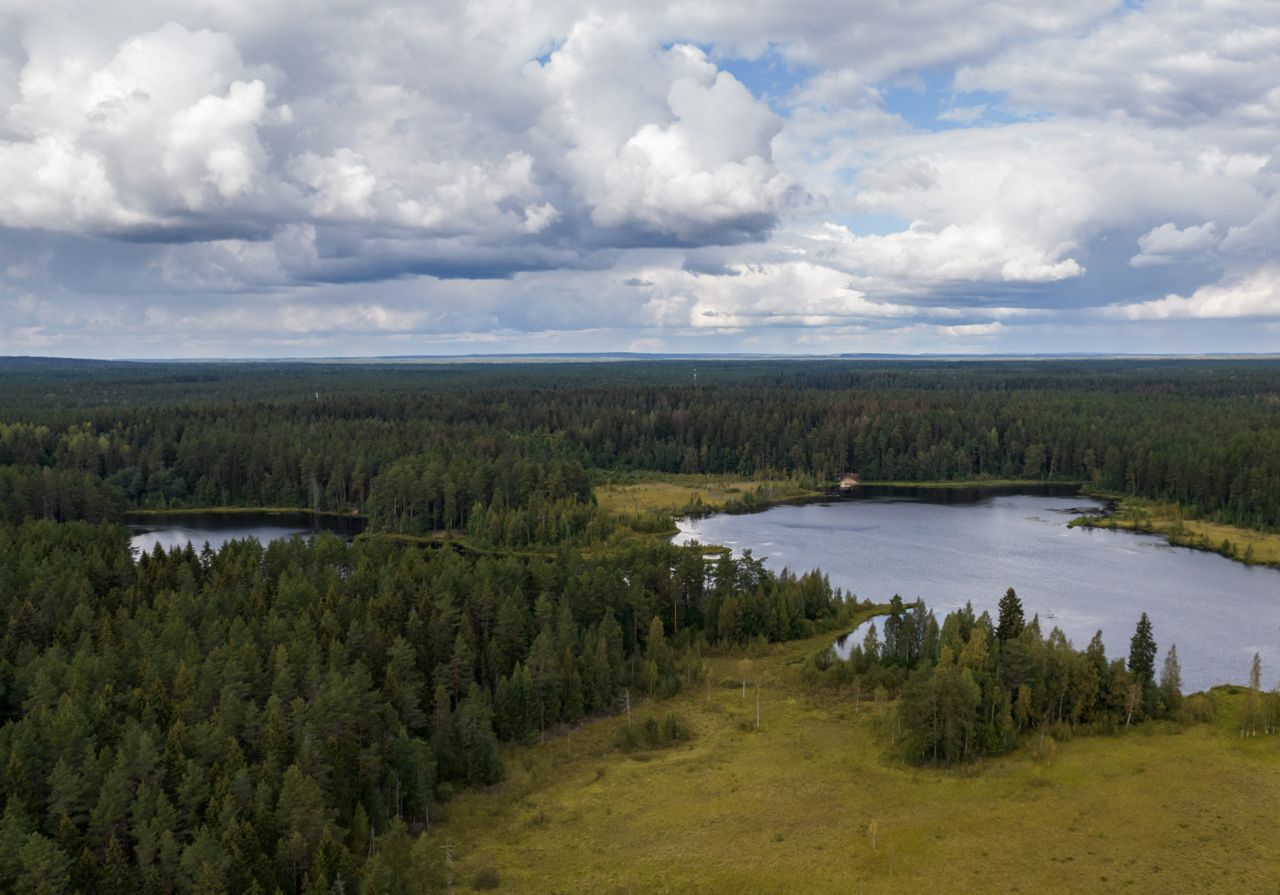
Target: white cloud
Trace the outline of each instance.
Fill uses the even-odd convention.
[[[1280,316],[1280,268],[1268,267],[1245,275],[1198,288],[1189,297],[1173,294],[1151,301],[1114,305],[1107,309],[1108,316],[1134,320],[1167,320],[1185,318],[1200,319]]]
[[[100,63],[89,49],[77,56],[33,51],[19,76],[20,101],[8,110],[6,130],[20,136],[0,143],[0,168],[14,179],[0,194],[0,224],[77,231],[113,230],[162,225],[184,214],[224,207],[252,193],[261,183],[267,158],[257,134],[268,108],[267,69],[247,66],[229,36],[202,30],[193,31],[173,22],[123,41]],[[41,173],[21,183],[30,169]]]
[[[146,215],[122,206],[101,159],[96,154],[79,150],[70,140],[60,136],[42,136],[33,140],[0,145],[0,224],[10,227],[120,227],[147,221]]]
[[[865,318],[878,319],[914,316],[918,311],[906,305],[872,300],[852,285],[847,275],[832,268],[801,261],[758,265],[739,264],[729,265],[722,274],[714,275],[657,269],[645,272],[652,284],[646,310],[653,323],[720,329],[786,325],[819,326]]]
[[[1275,50],[1280,39],[1280,5],[1252,0],[1154,0],[1100,21],[1082,37],[1067,29],[1012,47],[992,58],[960,69],[955,80],[960,90],[989,90],[1007,93],[1008,101],[1020,109],[1094,116],[1100,109],[1183,129],[1213,120],[1231,121],[1238,126],[1270,126],[1280,112],[1280,54]],[[1241,132],[1232,139],[1241,143],[1255,142],[1257,135]]]
[[[625,7],[574,0],[447,0],[431,4],[225,0],[109,0],[21,2],[0,4],[0,328],[43,345],[101,323],[105,342],[168,345],[161,332],[248,343],[251,299],[289,310],[264,315],[255,344],[317,345],[348,327],[371,338],[512,340],[524,331],[548,345],[579,329],[588,348],[614,326],[613,348],[659,340],[673,350],[886,339],[896,349],[1053,343],[1054,331],[1101,339],[1120,321],[1185,333],[1176,344],[1195,344],[1207,317],[1267,316],[1280,224],[1280,7],[1241,0],[1051,3],[1046,0],[916,0],[908,4],[863,4],[854,15],[835,17],[824,0],[763,0],[745,5],[662,3]],[[40,313],[16,307],[17,295],[38,296]]]
[[[957,105],[937,115],[940,120],[962,124],[971,124],[981,119],[988,109],[987,104],[976,104],[972,105]]]
[[[1131,258],[1129,263],[1136,267],[1161,265],[1198,256],[1212,249],[1218,241],[1216,224],[1211,221],[1200,225],[1189,226],[1181,230],[1171,222],[1152,229],[1138,239],[1140,253]]]
[[[963,224],[951,224],[936,230],[922,224],[913,224],[908,230],[884,235],[854,236],[846,227],[828,224],[823,231],[810,235],[817,245],[816,256],[842,268],[868,276],[903,282],[983,281],[1020,282],[1051,282],[1077,276],[1085,271],[1074,259],[1059,257],[1071,247],[1062,243],[1050,250],[1021,242],[1016,233],[1009,232],[991,215],[977,220]]]
[[[974,324],[966,324],[938,327],[939,332],[950,337],[967,337],[996,335],[1005,331],[1005,325],[997,321],[988,323]]]
[[[661,50],[641,39],[628,18],[592,18],[579,23],[544,65],[530,68],[529,77],[544,88],[551,101],[540,126],[550,144],[562,144],[566,179],[598,228],[626,230],[685,242],[736,241],[766,232],[794,190],[794,182],[773,167],[770,144],[781,125],[776,115],[730,75],[717,69],[698,48],[683,43]]]

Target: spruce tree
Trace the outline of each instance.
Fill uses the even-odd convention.
[[[1159,713],[1159,693],[1155,681],[1155,660],[1157,648],[1148,616],[1143,612],[1131,641],[1128,668],[1134,679],[1134,684],[1140,691],[1142,713],[1144,717],[1152,717]]]
[[[999,603],[999,615],[997,629],[997,637],[1002,643],[1018,638],[1025,626],[1025,622],[1022,605],[1013,587],[1009,587]]]
[[[1131,641],[1127,668],[1136,679],[1145,685],[1154,681],[1154,665],[1157,648],[1152,632],[1152,626],[1145,611],[1141,616]]]

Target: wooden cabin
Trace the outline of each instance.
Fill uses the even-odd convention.
[[[859,487],[861,483],[859,475],[854,473],[846,473],[841,479],[839,483],[840,490],[850,490]]]

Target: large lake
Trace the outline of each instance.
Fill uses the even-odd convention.
[[[231,540],[255,539],[264,545],[272,541],[297,536],[310,536],[326,531],[348,539],[364,529],[364,519],[301,513],[230,512],[215,513],[133,514],[126,516],[126,522],[132,533],[131,546],[141,552],[151,552],[157,544],[167,550],[186,547],[189,542],[198,551],[207,542],[215,551]]]
[[[729,547],[736,553],[749,549],[775,571],[785,567],[801,572],[820,567],[834,585],[880,603],[897,593],[910,600],[920,596],[939,617],[969,601],[977,611],[994,611],[1006,587],[1015,586],[1028,616],[1038,612],[1045,634],[1056,624],[1080,648],[1101,628],[1109,657],[1125,657],[1139,614],[1148,612],[1161,651],[1176,642],[1187,693],[1219,683],[1245,683],[1253,653],[1261,653],[1266,687],[1280,681],[1280,570],[1239,564],[1212,553],[1172,547],[1159,537],[1124,532],[1066,527],[1083,507],[1100,508],[1099,502],[1067,494],[996,494],[961,491],[903,491],[876,491],[832,502],[781,506],[751,514],[723,514],[680,521],[676,543],[698,542]]]

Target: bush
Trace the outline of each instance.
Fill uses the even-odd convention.
[[[669,712],[660,722],[651,714],[641,724],[624,726],[618,733],[618,747],[624,751],[660,748],[691,739],[692,735],[686,723],[673,712]]]
[[[1208,694],[1196,693],[1183,699],[1177,714],[1178,719],[1186,723],[1206,723],[1213,720],[1215,713],[1215,708],[1212,700]]]
[[[494,866],[486,866],[476,873],[473,883],[473,888],[479,890],[493,890],[499,888],[501,883],[499,871]]]

